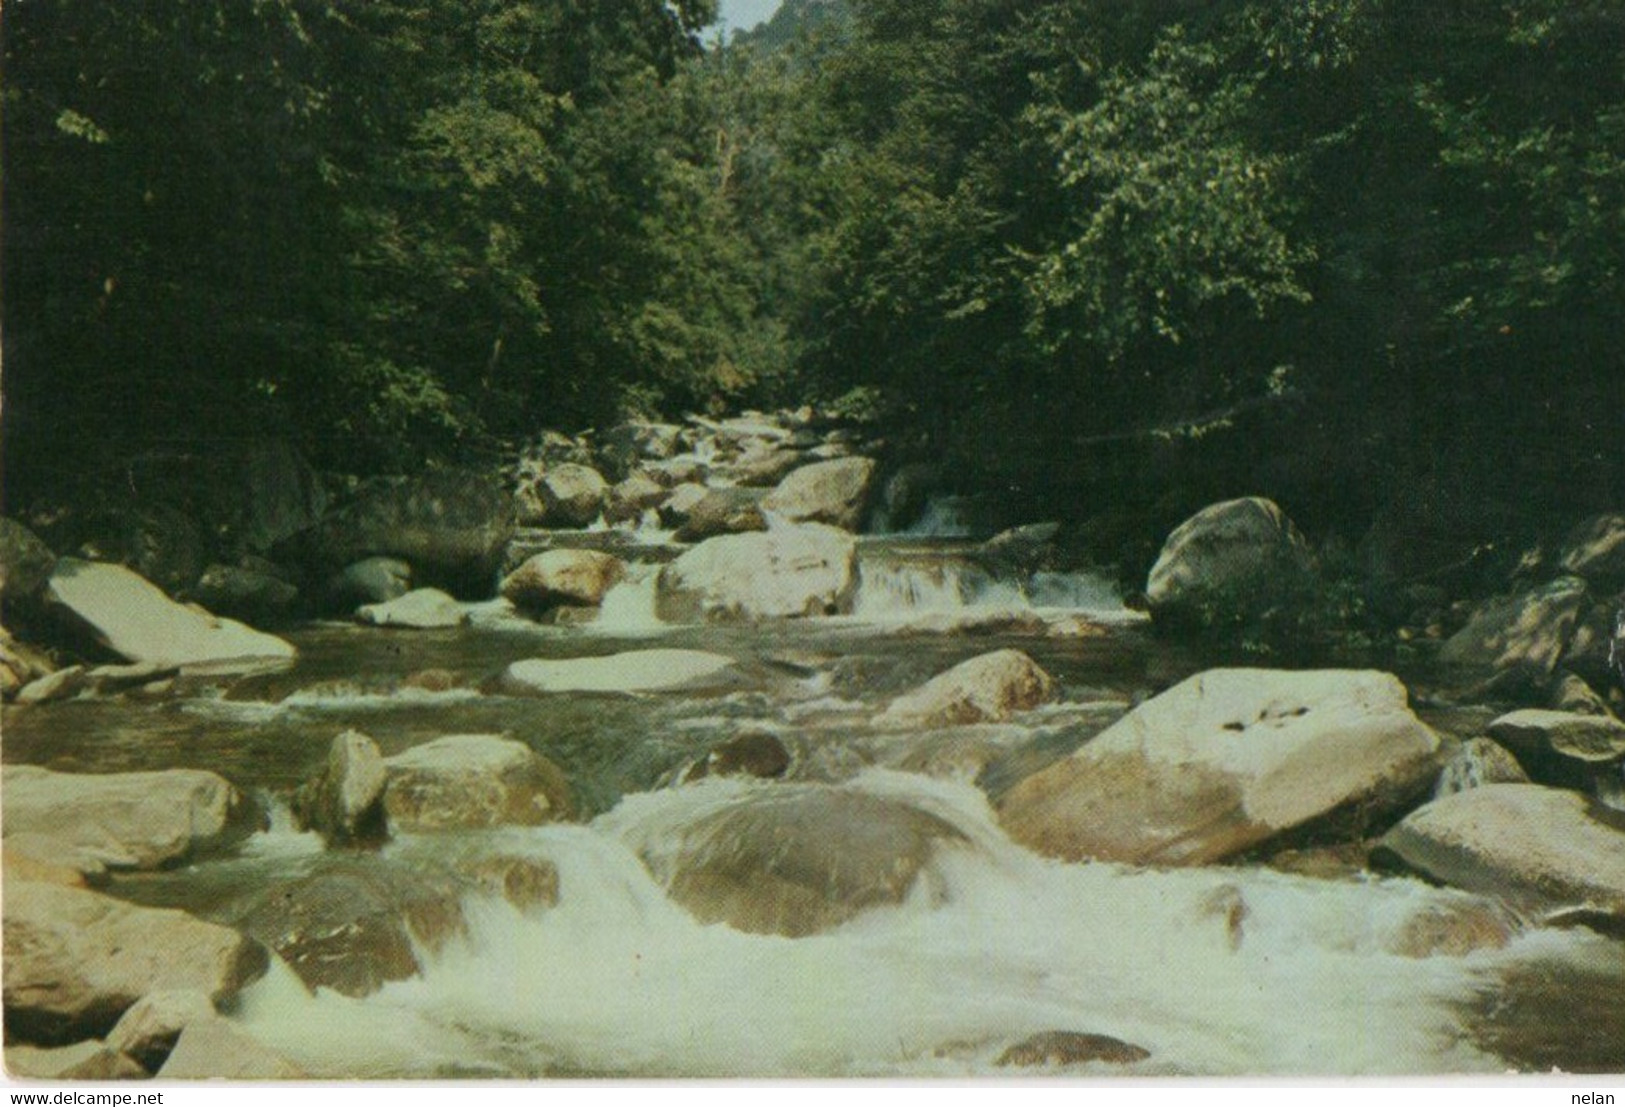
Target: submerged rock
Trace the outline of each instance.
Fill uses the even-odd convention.
[[[726,536],[708,540],[661,569],[657,584],[657,615],[667,622],[755,620],[849,613],[857,589],[855,540],[847,533],[821,524],[778,527],[766,533]]]
[[[1000,800],[1000,820],[1014,839],[1044,854],[1071,859],[1092,858],[1153,865],[1199,864],[1229,857],[1284,834],[1342,818],[1370,819],[1425,793],[1439,769],[1439,739],[1409,711],[1406,690],[1395,677],[1378,672],[1325,671],[1213,670],[1196,676],[1140,706],[1067,758],[1017,784]]]
[[[197,850],[219,846],[252,829],[256,822],[254,809],[227,781],[215,774],[195,769],[113,774],[65,774],[30,766],[8,766],[3,773],[4,832],[8,849],[30,839],[55,846],[58,858],[92,858],[112,868],[154,869],[189,856]]]
[[[469,621],[469,613],[451,595],[437,589],[428,588],[415,590],[386,603],[363,606],[356,613],[358,621],[374,626],[413,629],[448,629],[464,625]]]
[[[1373,859],[1398,865],[1456,887],[1506,899],[1530,909],[1554,913],[1582,908],[1625,922],[1625,831],[1614,817],[1604,817],[1580,794],[1531,784],[1506,784],[1443,796],[1410,814],[1383,837]]]
[[[866,458],[844,458],[806,465],[795,469],[782,479],[762,503],[762,509],[788,521],[822,523],[855,532],[860,529],[870,500],[874,482],[875,462]]]
[[[939,845],[966,841],[963,834],[942,818],[903,801],[839,786],[776,784],[747,793],[719,811],[714,809],[639,848],[640,855],[671,896],[703,923],[723,922],[738,930],[798,937],[828,931],[871,907],[899,904],[912,893]]]
[[[183,912],[134,906],[94,892],[52,885],[7,881],[4,905],[4,1002],[8,1037],[50,1045],[108,1033],[131,1006],[148,993],[166,990],[198,991],[218,1003],[264,972],[268,963],[264,948],[236,931],[193,918]]]
[[[883,726],[950,726],[1002,721],[1055,700],[1058,689],[1055,680],[1023,652],[1011,649],[982,655],[964,662],[930,680],[924,686],[893,701],[877,722]]]
[[[737,685],[739,675],[733,657],[693,650],[659,649],[615,654],[603,657],[522,661],[511,664],[504,675],[503,686],[510,691],[532,694],[575,692],[636,693],[710,690]]]
[[[1303,536],[1278,505],[1268,499],[1253,497],[1212,504],[1184,522],[1170,534],[1149,574],[1145,593],[1151,614],[1158,623],[1215,627],[1243,622],[1300,605],[1315,575],[1314,559]]]
[[[784,776],[789,770],[794,759],[790,750],[779,737],[765,732],[754,731],[740,734],[718,743],[703,758],[691,765],[683,775],[683,782],[688,783],[711,777],[741,776],[762,779],[776,779]]]
[[[1069,1031],[1050,1031],[1031,1036],[1006,1050],[995,1063],[1000,1067],[1029,1067],[1045,1065],[1066,1065],[1099,1062],[1114,1064],[1128,1064],[1147,1059],[1152,1055],[1143,1048],[1110,1036]]]
[[[297,652],[290,643],[228,619],[218,618],[198,608],[178,604],[149,582],[123,566],[64,558],[57,563],[46,592],[50,603],[93,636],[102,645],[129,660],[163,665],[224,667],[293,660]]]
[[[500,593],[521,610],[542,612],[562,605],[597,607],[613,586],[625,576],[626,567],[620,558],[599,551],[557,548],[532,556],[503,580]]]
[[[384,802],[390,825],[403,831],[420,832],[512,825],[538,825],[569,818],[572,811],[568,785],[560,768],[522,743],[495,735],[461,735],[441,738],[386,759],[388,778]]]

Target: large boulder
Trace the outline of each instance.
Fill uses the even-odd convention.
[[[434,588],[414,590],[385,603],[367,605],[357,609],[356,618],[361,622],[372,626],[411,629],[446,629],[462,626],[470,620],[469,612],[449,594]]]
[[[1539,587],[1491,599],[1479,607],[1462,629],[1443,643],[1437,660],[1462,678],[1545,689],[1565,651],[1587,602],[1587,583],[1576,577],[1563,577]]]
[[[1506,899],[1531,910],[1553,914],[1578,910],[1611,916],[1616,925],[1625,921],[1625,833],[1616,817],[1605,821],[1581,794],[1529,784],[1504,784],[1446,795],[1414,811],[1384,836],[1373,860],[1397,864],[1447,884]]]
[[[543,612],[562,605],[597,607],[612,587],[624,577],[627,566],[618,558],[602,551],[574,549],[554,549],[532,556],[505,578],[501,586],[501,594],[517,607],[527,611]]]
[[[572,809],[567,782],[560,768],[522,743],[495,735],[460,735],[441,738],[386,759],[388,778],[384,802],[391,827],[407,831],[433,831],[512,825],[538,825],[570,817]]]
[[[106,1044],[108,1048],[135,1060],[149,1073],[157,1072],[173,1049],[178,1038],[189,1024],[216,1018],[215,1008],[207,995],[197,991],[157,991],[148,994],[127,1010],[107,1036]]]
[[[603,511],[610,485],[597,471],[585,465],[565,462],[551,463],[523,474],[516,497],[518,516],[521,525],[556,528],[583,528],[593,523]]]
[[[322,865],[318,871],[259,890],[227,912],[232,924],[274,950],[310,988],[328,988],[350,997],[370,994],[387,982],[410,978],[421,971],[418,949],[438,950],[451,938],[467,932],[458,885],[436,873],[420,872],[401,866],[366,865],[342,858]]]
[[[767,521],[762,512],[762,505],[767,493],[755,488],[722,488],[709,490],[691,506],[676,531],[675,537],[681,542],[696,542],[723,535],[767,530]],[[675,492],[667,502],[677,499]]]
[[[700,504],[704,502],[710,491],[706,486],[693,480],[673,484],[670,494],[656,506],[662,525],[675,530],[683,526]]]
[[[949,726],[1006,721],[1018,712],[1029,711],[1057,698],[1057,682],[1026,654],[1010,648],[972,658],[941,674],[918,689],[895,699],[877,722],[884,726]]]
[[[603,657],[522,661],[511,664],[502,679],[506,690],[527,694],[574,692],[638,693],[706,690],[733,686],[738,678],[734,658],[702,651],[671,649],[659,649],[616,654]]]
[[[1314,583],[1315,563],[1305,539],[1279,506],[1266,498],[1252,497],[1213,504],[1185,521],[1169,535],[1146,581],[1146,596],[1150,612],[1158,623],[1218,628],[1292,611],[1301,604]]]
[[[755,620],[849,613],[857,590],[856,543],[846,532],[820,524],[776,527],[769,532],[719,537],[700,544],[661,569],[657,584],[657,615],[667,622]]]
[[[62,856],[41,860],[89,859],[112,868],[154,869],[182,860],[196,852],[225,845],[256,826],[255,810],[227,781],[212,772],[185,769],[113,774],[68,774],[22,765],[5,767],[3,774],[4,833],[7,846],[29,854],[29,843],[53,843]]]
[[[472,470],[446,469],[410,478],[379,479],[365,484],[346,505],[329,513],[319,524],[298,533],[277,547],[281,556],[304,567],[312,579],[325,580],[344,567],[374,556],[401,558],[412,567],[417,583],[438,586],[465,598],[487,598],[493,593],[504,552],[514,530],[512,496],[497,478]]]
[[[43,1044],[57,1044],[106,1035],[130,1007],[149,992],[172,990],[197,991],[218,1003],[264,972],[269,962],[264,947],[232,929],[200,921],[180,911],[139,907],[90,891],[60,886],[7,880],[4,904],[4,1000],[7,1036]]]
[[[632,845],[672,897],[703,923],[724,922],[738,930],[798,937],[825,931],[872,907],[902,903],[941,844],[968,844],[964,835],[945,819],[901,800],[846,787],[776,784],[745,793],[734,802]]]
[[[788,521],[824,523],[854,532],[860,529],[870,500],[874,482],[875,464],[871,459],[854,457],[819,462],[798,468],[788,474],[762,503],[763,510]]]
[[[1197,675],[1137,708],[1067,758],[1017,784],[1000,801],[1001,820],[1012,837],[1041,853],[1071,859],[1091,858],[1154,865],[1194,865],[1230,857],[1288,833],[1376,817],[1426,793],[1440,768],[1440,740],[1410,712],[1405,687],[1389,674],[1355,671],[1213,670]]]
[[[1508,713],[1492,721],[1487,728],[1490,735],[1518,754],[1536,756],[1548,753],[1579,762],[1604,763],[1625,759],[1625,724],[1612,717],[1537,709],[1526,709]]]
[[[197,608],[177,604],[151,583],[123,566],[64,558],[58,562],[47,587],[48,601],[74,627],[90,635],[101,645],[131,661],[164,665],[226,667],[292,661],[297,653],[291,643],[229,619],[219,618]]]
[[[121,564],[174,596],[188,592],[212,558],[210,538],[196,514],[171,503],[129,502],[126,498],[114,497],[89,509],[64,512],[42,535],[55,549],[69,551],[83,560]]]
[[[682,428],[673,424],[631,421],[610,428],[601,435],[599,455],[606,464],[606,470],[622,474],[629,473],[639,461],[671,459],[679,452],[682,438]]]
[[[400,598],[412,590],[412,566],[398,558],[378,556],[364,559],[344,567],[326,582],[326,595],[331,603],[340,608],[385,603]]]
[[[613,525],[634,524],[641,522],[646,512],[657,509],[668,497],[668,490],[646,473],[635,472],[611,488],[604,509],[604,515],[607,522]]]
[[[297,586],[259,566],[213,564],[206,568],[190,592],[191,598],[210,611],[230,617],[257,622],[284,620],[291,614],[301,594]]]

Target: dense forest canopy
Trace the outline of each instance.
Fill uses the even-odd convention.
[[[897,453],[956,461],[962,486],[998,489],[1012,513],[1095,516],[1129,503],[1164,525],[1205,499],[1256,491],[1281,497],[1307,525],[1353,530],[1404,488],[1436,518],[1471,529],[1510,509],[1617,507],[1625,394],[1625,6],[1615,0],[1401,3],[1396,1],[800,0],[755,34],[707,42],[711,0],[212,0],[196,3],[17,0],[4,10],[4,449],[10,502],[146,451],[260,434],[290,438],[331,469],[388,472],[436,458],[490,457],[546,426],[577,429],[626,416],[812,401],[879,422]]]

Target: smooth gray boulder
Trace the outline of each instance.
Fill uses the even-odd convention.
[[[1199,674],[1137,708],[1068,757],[1015,785],[999,802],[1000,821],[1014,839],[1043,854],[1070,859],[1090,858],[1151,865],[1193,865],[1224,859],[1308,826],[1375,817],[1427,793],[1441,765],[1438,737],[1411,713],[1405,687],[1393,676],[1379,672],[1218,669]]]
[[[115,774],[63,774],[32,766],[6,766],[3,773],[4,834],[8,846],[25,837],[56,844],[66,856],[89,857],[111,868],[154,869],[188,857],[196,851],[221,845],[252,829],[254,809],[226,780],[211,772],[185,769]]]
[[[1313,584],[1316,566],[1306,540],[1278,505],[1269,499],[1250,497],[1211,505],[1184,522],[1169,535],[1147,579],[1146,597],[1153,619],[1161,623],[1215,628],[1235,624],[1299,607]]]
[[[268,662],[292,662],[297,650],[287,641],[193,607],[178,604],[152,584],[124,566],[65,558],[58,561],[47,588],[48,602],[91,634],[101,645],[131,661],[166,665],[220,669],[254,666]]]
[[[191,917],[184,912],[135,906],[95,892],[47,884],[6,881],[4,908],[4,999],[7,1033],[40,1044],[56,1044],[105,1035],[137,1000],[154,991],[198,991],[218,1003],[264,973],[269,962],[264,947],[236,931]]]
[[[662,568],[657,582],[656,611],[666,622],[746,621],[849,613],[857,590],[856,543],[847,532],[820,524],[776,527],[765,533],[723,536],[704,542]]]
[[[364,559],[347,566],[327,582],[327,593],[333,603],[339,606],[385,603],[405,595],[412,590],[412,568],[407,562],[395,557],[378,556]]]

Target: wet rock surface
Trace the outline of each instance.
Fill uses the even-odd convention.
[[[420,832],[513,825],[538,825],[570,817],[572,809],[568,784],[559,768],[521,743],[495,735],[460,735],[437,739],[386,759],[388,779],[383,803],[392,828]]]

